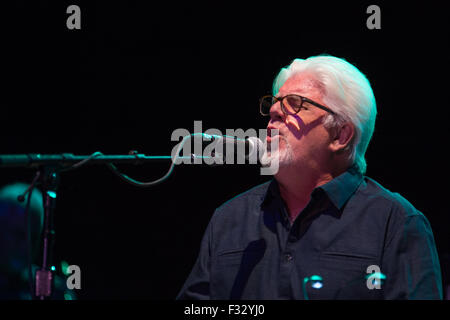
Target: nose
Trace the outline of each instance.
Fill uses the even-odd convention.
[[[270,116],[271,120],[270,121],[272,122],[277,120],[279,121],[283,121],[284,117],[284,113],[281,108],[281,103],[282,102],[278,101],[276,103],[272,105],[269,111]]]

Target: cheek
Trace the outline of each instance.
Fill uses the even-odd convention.
[[[317,155],[322,152],[326,150],[330,142],[330,136],[328,132],[325,128],[321,127],[316,127],[308,132],[306,135],[302,135],[299,139],[291,133],[286,137],[293,151],[301,156],[303,156],[307,154],[312,155]]]
[[[301,124],[302,122],[300,118],[296,115],[292,116],[288,116],[286,119],[286,125],[296,131],[299,132],[301,131]]]

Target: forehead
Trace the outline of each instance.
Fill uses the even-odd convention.
[[[278,94],[283,96],[292,93],[296,93],[301,95],[310,96],[312,95],[317,96],[321,94],[321,88],[318,81],[315,76],[310,73],[297,73],[288,78],[285,82],[281,87]]]

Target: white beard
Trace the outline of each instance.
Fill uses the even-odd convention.
[[[282,136],[278,136],[284,141],[284,148],[280,151],[278,147],[274,148],[276,150],[272,150],[272,148],[268,148],[267,142],[265,143],[265,147],[266,151],[261,157],[261,162],[264,168],[273,165],[274,160],[278,162],[278,167],[285,167],[291,165],[294,161],[294,154],[292,148],[286,138]]]

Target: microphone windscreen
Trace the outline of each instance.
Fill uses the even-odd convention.
[[[264,144],[259,138],[255,137],[249,137],[247,140],[249,144],[249,151],[247,157],[248,159],[256,161],[260,159],[265,152],[265,146]]]

